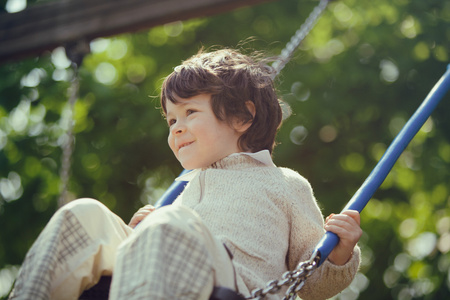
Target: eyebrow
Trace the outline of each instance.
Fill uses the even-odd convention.
[[[174,104],[184,106],[190,104],[200,104],[201,102],[201,101],[193,99],[182,99],[178,101]]]
[[[171,103],[175,105],[175,106],[184,107],[192,103],[192,102],[183,101],[179,101],[175,103],[171,102]],[[166,110],[165,117],[167,120],[167,117],[169,114],[170,113],[167,106],[166,105]]]

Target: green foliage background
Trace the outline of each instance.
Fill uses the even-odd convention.
[[[277,80],[281,97],[291,106],[293,113],[285,122],[279,134],[279,144],[274,153],[275,164],[295,169],[310,180],[325,215],[340,210],[366,178],[391,141],[445,71],[449,61],[450,37],[450,2],[439,0],[384,0],[370,1],[343,0],[330,3],[324,15]],[[166,143],[167,129],[158,109],[158,95],[161,79],[183,60],[197,52],[200,47],[221,46],[265,51],[269,55],[277,55],[317,3],[310,0],[280,0],[211,17],[172,23],[147,30],[93,41],[80,70],[80,95],[75,107],[76,146],[73,160],[70,187],[71,198],[96,197],[127,221],[143,203],[155,202],[181,170]],[[449,121],[450,95],[446,95],[436,110],[406,150],[362,214],[363,237],[360,243],[364,255],[361,270],[352,286],[337,298],[346,299],[445,299],[450,297],[450,192],[450,125]],[[61,144],[67,124],[67,107],[68,89],[73,75],[62,47],[44,55],[0,65],[0,297],[5,297],[27,250],[57,208],[57,200],[60,190]]]

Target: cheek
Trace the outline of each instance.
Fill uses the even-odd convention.
[[[173,136],[170,133],[167,140],[168,142],[168,144],[172,151],[175,153],[175,145]]]

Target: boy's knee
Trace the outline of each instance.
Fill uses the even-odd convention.
[[[69,211],[74,214],[80,216],[92,217],[101,215],[101,213],[109,209],[103,204],[97,200],[89,198],[81,198],[72,201],[62,207],[58,212],[60,214],[65,214]]]
[[[109,239],[114,239],[116,242],[124,239],[131,233],[132,229],[125,224],[122,219],[115,214],[108,208],[98,200],[87,198],[82,198],[70,202],[61,208],[52,219],[58,220],[62,220],[62,222],[70,224],[74,222],[81,224],[93,239],[100,236],[102,240]]]

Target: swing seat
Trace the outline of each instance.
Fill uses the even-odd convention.
[[[109,292],[111,281],[111,276],[102,276],[100,280],[96,285],[89,289],[84,291],[82,295],[80,296],[78,300],[108,300]],[[228,288],[222,287],[214,287],[213,291],[209,300],[246,300],[243,296],[232,290]]]

